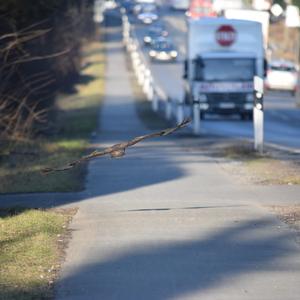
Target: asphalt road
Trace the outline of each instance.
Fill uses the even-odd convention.
[[[266,142],[300,151],[300,110],[296,105],[296,98],[285,92],[266,92],[265,99],[265,129],[264,133]],[[170,35],[179,52],[178,62],[169,63],[152,63],[148,61],[149,66],[156,82],[164,92],[173,99],[177,100],[183,97],[183,82],[182,78],[183,68],[183,60],[185,53],[186,26],[184,13],[169,9],[163,5],[161,12],[163,21],[166,25],[170,33]],[[231,116],[227,117],[214,115],[201,122],[202,133],[225,136],[235,138],[253,138],[253,127],[252,122],[241,121],[239,116]],[[143,46],[142,38],[144,34],[147,30],[147,26],[136,24],[136,33]],[[147,52],[147,48],[143,47],[145,57],[148,58]]]

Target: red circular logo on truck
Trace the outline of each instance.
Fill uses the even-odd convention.
[[[232,45],[235,41],[237,33],[233,27],[229,25],[221,25],[216,32],[216,39],[218,43],[222,46],[228,46]]]

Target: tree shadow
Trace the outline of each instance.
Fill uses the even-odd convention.
[[[57,287],[57,299],[144,299],[154,300],[177,299],[200,299],[208,291],[219,296],[226,288],[228,299],[245,299],[245,290],[251,290],[254,299],[284,299],[295,292],[288,288],[298,289],[293,283],[282,286],[278,296],[276,290],[276,285],[280,283],[273,276],[287,270],[283,260],[297,251],[296,246],[290,243],[291,235],[280,233],[270,234],[270,227],[275,226],[272,220],[266,219],[259,219],[247,222],[243,222],[235,226],[219,230],[205,237],[199,236],[192,239],[185,238],[179,233],[179,238],[168,241],[168,229],[165,238],[157,239],[145,238],[149,242],[141,245],[121,245],[116,255],[115,249],[111,249],[113,254],[96,253],[92,242],[85,246],[89,263],[85,265],[67,266]],[[246,279],[254,272],[261,284],[255,286],[255,281]],[[122,236],[111,236],[112,246]],[[299,266],[290,266],[294,272],[299,272]],[[109,253],[110,246],[104,244],[105,253]],[[242,284],[234,282],[243,280]],[[228,289],[228,285],[232,285],[232,289]],[[270,276],[265,276],[268,272]],[[216,299],[213,295],[211,299]]]
[[[6,218],[19,215],[28,210],[28,208],[21,207],[15,206],[11,207],[5,208],[0,208],[0,218]]]
[[[81,74],[77,74],[79,75],[74,76],[72,80],[72,85],[65,86],[61,88],[61,92],[66,95],[74,95],[78,93],[78,89],[77,85],[86,85],[95,80],[96,78],[96,77],[89,75]]]

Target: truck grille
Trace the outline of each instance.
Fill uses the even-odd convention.
[[[245,93],[211,93],[207,94],[208,103],[225,102],[231,102],[240,104],[245,102]]]

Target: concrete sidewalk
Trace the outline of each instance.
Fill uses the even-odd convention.
[[[291,231],[259,204],[263,201],[270,203],[274,192],[270,190],[265,194],[261,194],[259,189],[237,185],[232,178],[222,170],[215,160],[192,148],[196,139],[183,132],[173,137],[149,141],[129,150],[126,156],[120,160],[101,159],[90,162],[86,191],[76,203],[80,210],[72,222],[73,237],[69,246],[56,293],[58,300],[96,299],[153,300],[173,299],[238,300],[248,299],[263,300],[298,300],[300,293],[300,250]],[[129,78],[121,42],[120,27],[108,28],[106,85],[105,100],[100,120],[101,133],[95,142],[104,145],[126,140],[147,131],[136,115]]]

